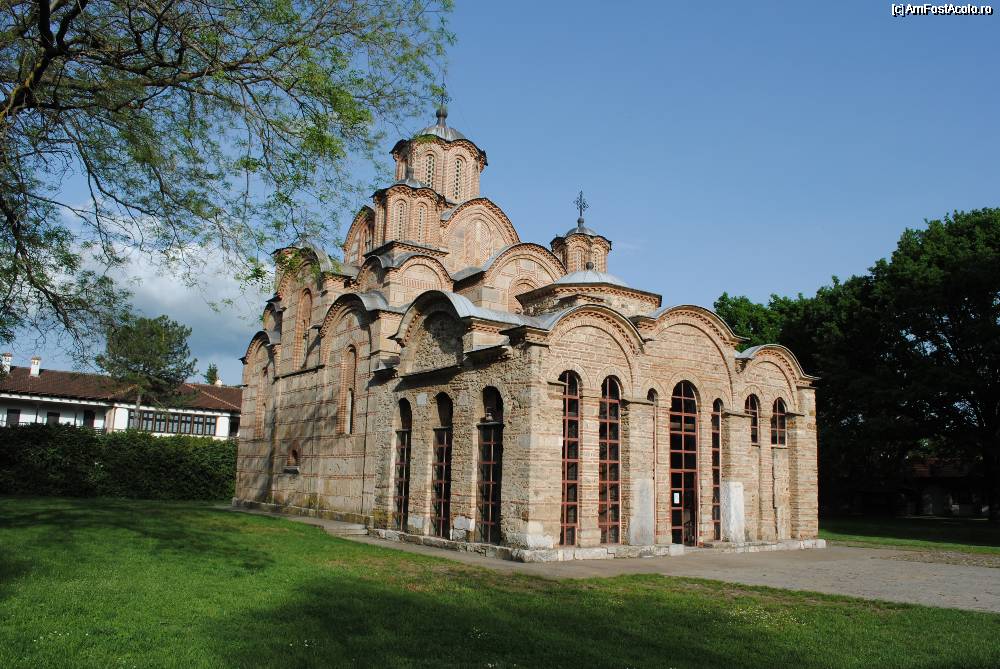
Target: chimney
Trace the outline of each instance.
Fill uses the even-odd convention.
[[[31,358],[30,376],[34,377],[38,377],[40,370],[41,358],[36,355]]]
[[[7,375],[10,371],[12,360],[12,353],[8,352],[2,353],[2,372]]]
[[[221,378],[217,378],[214,383],[214,386],[218,387],[222,387],[223,385]]]

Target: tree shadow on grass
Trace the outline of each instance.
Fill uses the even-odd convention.
[[[221,666],[300,667],[369,666],[501,667],[770,666],[820,666],[807,648],[799,647],[778,633],[747,633],[713,607],[700,606],[695,596],[664,601],[654,596],[630,596],[627,605],[603,588],[564,588],[557,582],[529,577],[513,577],[515,588],[455,583],[443,588],[381,584],[364,578],[333,576],[312,579],[288,598],[237,617],[214,622],[200,633],[207,636]]]
[[[194,504],[182,504],[147,501],[103,499],[97,500],[67,500],[55,498],[9,498],[0,498],[0,532],[11,529],[11,539],[0,542],[0,575],[6,583],[10,577],[43,568],[37,562],[22,560],[19,555],[69,555],[94,547],[96,536],[110,543],[146,541],[149,551],[162,553],[185,559],[218,558],[248,571],[258,571],[272,565],[273,559],[269,553],[233,540],[234,527],[225,532],[211,524],[211,519],[224,512]]]

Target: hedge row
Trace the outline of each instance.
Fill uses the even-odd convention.
[[[227,499],[233,496],[236,464],[236,442],[202,437],[180,436],[157,437],[145,432],[130,431],[101,434],[88,429],[64,425],[34,424],[0,428],[0,494],[14,494],[88,497],[97,496],[148,499]]]

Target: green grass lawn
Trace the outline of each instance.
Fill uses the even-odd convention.
[[[913,517],[897,518],[823,518],[820,522],[820,538],[850,544],[870,544],[915,549],[945,550],[972,553],[1000,554],[1000,527],[989,524],[985,519]]]
[[[282,519],[231,513],[192,503],[0,498],[0,667],[325,667],[334,666],[591,667],[1000,667],[1000,615],[892,604],[685,579],[639,576],[560,582],[475,568],[449,561],[335,539],[321,530]]]

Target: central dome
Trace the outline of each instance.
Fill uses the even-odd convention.
[[[436,125],[427,127],[418,132],[416,136],[431,135],[436,136],[446,141],[454,141],[467,139],[462,133],[455,129],[448,126],[446,122],[447,116],[447,108],[443,105],[438,108],[436,113],[437,119]]]
[[[616,285],[624,287],[629,287],[627,283],[622,279],[612,274],[591,269],[585,269],[568,274],[555,281],[554,284],[597,284],[602,283]]]

